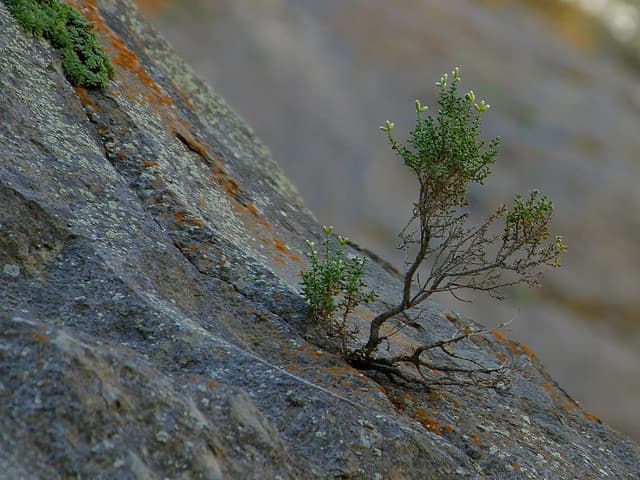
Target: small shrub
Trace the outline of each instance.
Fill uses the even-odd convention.
[[[81,86],[89,88],[105,88],[114,74],[114,70],[110,60],[87,22],[75,9],[57,0],[4,0],[6,6],[20,25],[35,36],[44,38],[50,42],[59,53],[62,58],[63,69],[66,77],[74,86]]]
[[[365,271],[366,259],[357,256],[349,260],[345,259],[344,250],[349,239],[337,235],[337,247],[332,238],[333,227],[323,227],[324,238],[320,254],[313,242],[307,241],[308,251],[307,255],[311,263],[311,270],[302,272],[302,293],[313,315],[321,324],[324,331],[330,339],[337,341],[337,347],[340,353],[348,353],[352,342],[358,333],[357,329],[349,325],[348,316],[361,304],[371,303],[377,295],[373,292],[364,293],[366,286],[362,278]]]
[[[416,124],[404,145],[393,135],[394,124],[388,121],[381,129],[385,132],[392,149],[415,175],[419,186],[418,195],[408,222],[400,234],[401,246],[405,253],[402,293],[397,303],[377,314],[371,322],[366,342],[359,347],[342,351],[353,365],[365,369],[373,369],[404,380],[409,379],[399,367],[403,364],[414,366],[420,375],[420,381],[440,384],[480,383],[479,378],[500,371],[505,366],[491,367],[462,357],[451,350],[454,345],[469,338],[495,332],[462,325],[453,337],[418,346],[411,352],[393,357],[381,355],[380,348],[398,329],[419,322],[421,313],[417,307],[435,293],[448,292],[460,300],[460,290],[480,290],[498,298],[505,287],[521,284],[537,286],[543,266],[557,267],[567,247],[560,235],[551,238],[550,223],[553,211],[553,202],[535,190],[526,196],[516,195],[512,207],[500,206],[480,225],[469,225],[467,194],[470,184],[482,184],[488,175],[498,150],[499,139],[495,138],[487,143],[479,139],[481,116],[491,107],[483,101],[477,102],[473,90],[460,97],[457,91],[462,78],[457,68],[450,75],[444,74],[436,85],[439,89],[439,108],[435,115],[426,116],[427,107],[415,101]],[[338,265],[342,261],[344,242],[333,261],[331,249],[326,248],[324,263],[320,263],[311,243],[312,272],[303,272],[303,293],[316,317],[335,323],[337,305],[332,300],[344,287],[344,278]],[[444,353],[456,365],[434,364],[424,353],[436,349]],[[363,287],[364,261],[360,261],[357,280],[349,294],[357,299]],[[342,311],[339,326],[331,332],[338,335],[349,332],[347,316],[353,309],[347,308]],[[397,324],[385,336],[381,332],[381,327],[393,319]],[[446,377],[436,380],[427,373],[436,370]],[[504,222],[502,228],[495,226],[500,219]]]

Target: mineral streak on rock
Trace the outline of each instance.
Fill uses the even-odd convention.
[[[520,355],[531,365],[505,390],[461,388],[429,392],[407,390],[353,369],[311,342],[298,285],[306,239],[320,240],[320,229],[265,148],[216,94],[203,84],[124,0],[78,1],[70,2],[91,22],[115,65],[116,76],[103,93],[70,87],[61,70],[60,60],[50,46],[24,33],[0,2],[0,381],[0,478],[133,478],[256,479],[639,478],[639,448],[579,408],[548,375],[529,349],[500,336],[467,347],[485,361]],[[420,332],[407,332],[403,342],[449,334],[455,326],[443,316],[444,308],[430,304]],[[373,257],[366,281],[388,302],[398,294],[400,279]]]

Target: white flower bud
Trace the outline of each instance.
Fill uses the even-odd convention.
[[[383,132],[391,133],[394,127],[394,123],[387,120],[383,126],[380,126],[380,130],[385,131]]]
[[[446,73],[445,72],[438,83],[437,81],[435,85],[441,88],[445,88],[447,84],[448,80],[448,74]]]
[[[490,107],[490,105],[485,103],[485,101],[483,100],[479,103],[481,104],[474,104],[474,108],[479,112],[481,113],[487,111]]]

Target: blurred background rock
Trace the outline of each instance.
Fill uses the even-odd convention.
[[[471,191],[474,214],[483,216],[514,193],[540,188],[556,202],[555,228],[571,245],[562,269],[546,274],[543,289],[510,291],[509,299],[499,304],[481,297],[467,305],[442,296],[436,299],[490,326],[512,318],[509,334],[529,344],[560,383],[586,407],[622,432],[640,440],[640,156],[640,44],[638,2],[611,0],[324,0],[138,0],[142,10],[149,14],[169,41],[253,127],[271,149],[322,224],[332,224],[340,232],[401,266],[396,236],[406,221],[416,192],[414,181],[391,153],[378,127],[387,119],[395,121],[398,134],[412,127],[414,98],[434,106],[436,79],[457,65],[463,70],[463,89],[471,89],[493,106],[484,123],[485,135],[503,137],[501,153],[485,188]]]

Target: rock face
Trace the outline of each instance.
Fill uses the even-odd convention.
[[[513,318],[509,333],[531,345],[554,376],[582,403],[618,429],[640,441],[640,269],[640,239],[640,146],[637,126],[640,122],[640,91],[637,87],[637,70],[591,21],[578,13],[574,5],[594,5],[610,21],[623,0],[600,2],[549,0],[495,1],[389,0],[137,0],[145,6],[165,5],[157,21],[162,34],[240,113],[267,143],[318,218],[401,267],[403,254],[395,248],[417,193],[415,180],[389,148],[378,128],[387,119],[395,122],[398,134],[408,131],[414,120],[413,99],[420,99],[434,110],[437,89],[432,83],[456,65],[463,69],[462,89],[473,89],[493,106],[482,122],[486,138],[500,136],[504,140],[493,171],[484,188],[473,189],[470,206],[478,219],[486,218],[499,203],[510,202],[514,193],[539,188],[555,202],[554,230],[563,235],[571,247],[563,259],[563,268],[546,272],[542,289],[513,291],[517,301],[496,302],[483,295],[466,305],[445,296],[436,298],[476,319]],[[622,17],[634,18],[627,8]]]
[[[95,27],[117,71],[105,93],[70,87],[50,46],[24,33],[0,2],[0,408],[0,479],[112,478],[117,479],[190,478],[212,479],[617,478],[640,477],[639,448],[582,410],[547,374],[530,350],[499,335],[461,347],[486,362],[506,354],[529,365],[514,375],[512,387],[504,389],[458,388],[430,391],[408,390],[352,368],[310,342],[303,302],[298,293],[299,271],[304,265],[304,239],[320,239],[320,228],[304,208],[295,190],[248,127],[201,81],[134,12],[128,1],[72,2]],[[374,256],[366,280],[388,302],[396,298],[401,284],[397,275]],[[407,334],[433,338],[451,334],[454,328],[437,305],[428,305],[421,331]]]

